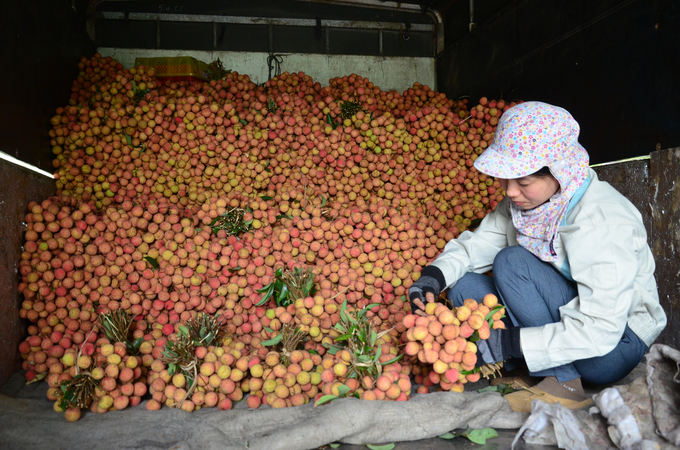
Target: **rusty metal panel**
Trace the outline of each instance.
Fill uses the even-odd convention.
[[[661,304],[668,317],[668,325],[657,341],[664,344],[677,348],[680,343],[680,225],[680,161],[680,148],[675,148],[651,153],[650,178],[650,197],[652,221],[652,250],[654,254],[656,263],[656,276]]]
[[[17,289],[19,280],[18,271],[24,232],[23,222],[27,211],[27,206],[30,201],[40,201],[56,193],[54,180],[0,160],[0,243],[0,313],[0,386],[4,385],[11,375],[20,369],[18,345],[25,338],[26,324],[19,316],[21,299]]]
[[[634,205],[641,213],[648,237],[648,242],[652,245],[651,235],[652,225],[652,219],[650,205],[649,189],[650,177],[650,160],[641,160],[608,165],[594,168],[600,180],[606,181],[631,201]]]

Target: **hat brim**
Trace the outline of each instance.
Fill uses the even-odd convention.
[[[479,171],[483,173],[497,178],[508,179],[520,178],[535,173],[546,165],[535,166],[531,167],[526,165],[526,161],[508,157],[497,152],[492,145],[478,157],[474,162],[474,167]],[[517,168],[525,168],[524,172]]]

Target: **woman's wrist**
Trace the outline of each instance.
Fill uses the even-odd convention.
[[[422,269],[420,276],[423,277],[429,277],[433,279],[437,282],[439,288],[435,294],[437,295],[443,291],[446,286],[446,282],[443,274],[439,268],[433,265],[428,265]]]
[[[515,358],[521,358],[523,354],[521,347],[520,330],[522,329],[519,327],[512,327],[507,330],[504,334],[503,344],[503,354]]]

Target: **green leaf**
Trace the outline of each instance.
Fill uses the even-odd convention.
[[[259,306],[261,306],[265,304],[268,301],[269,297],[265,296],[263,296],[261,300],[254,305]]]
[[[398,361],[403,358],[404,355],[403,354],[383,363],[380,364],[382,365],[388,365]]]
[[[143,337],[139,337],[132,343],[127,342],[126,345],[128,351],[136,352],[138,351],[141,344],[144,340],[144,338]]]
[[[364,329],[360,329],[360,330],[357,337],[358,337],[359,341],[365,344],[368,343],[367,336],[366,338],[366,333]]]
[[[267,289],[261,300],[256,304],[256,306],[260,306],[266,303],[273,296],[274,292],[274,290],[273,285],[269,285],[272,287]]]
[[[314,281],[313,277],[312,277],[307,280],[307,281],[304,288],[304,292],[307,294],[311,293],[312,290],[314,286]]]
[[[495,386],[489,386],[485,388],[479,389],[478,392],[499,392],[500,390],[499,385]]]
[[[332,124],[333,122],[333,121],[331,117],[330,113],[327,113],[326,118],[327,125],[328,124]]]
[[[273,197],[264,195],[260,196],[261,199],[265,201],[272,200],[273,200]]]
[[[484,428],[482,429],[472,430],[468,435],[467,433],[467,438],[471,441],[478,444],[483,445],[485,444],[487,439],[490,439],[498,437],[498,434],[495,429],[491,428]]]
[[[347,316],[348,316],[343,308],[341,308],[340,313],[340,317],[343,323],[344,322],[348,322]],[[343,326],[338,323],[337,325],[336,323],[336,327],[339,326]]]
[[[328,353],[332,354],[330,355],[334,355],[340,350],[342,350],[342,348],[331,344],[325,344],[327,343],[323,344],[328,350]]]
[[[369,305],[368,305],[360,310],[357,314],[358,317],[360,318],[364,316],[369,310],[380,305],[377,303],[373,303]]]
[[[189,336],[189,330],[186,326],[182,325],[180,325],[178,326],[179,334],[187,336]]]
[[[350,391],[350,388],[347,386],[343,384],[338,387],[338,391],[340,396],[344,396],[346,394]]]
[[[282,215],[277,215],[276,218],[277,220],[284,219],[284,218],[287,219],[291,220],[292,218],[292,217],[286,214],[280,214]]]
[[[472,220],[469,227],[470,230],[477,228],[483,219],[477,218],[473,220]]]
[[[356,357],[356,358],[358,362],[365,363],[370,361],[370,357],[367,355],[360,355]]]
[[[341,444],[337,443],[332,443],[328,445],[332,448],[336,448],[340,447]]]
[[[72,401],[75,395],[74,391],[70,390],[65,390],[64,393],[64,399],[70,401],[68,402]]]
[[[504,306],[500,304],[498,305],[489,311],[489,313],[485,316],[485,320],[488,321],[491,319],[494,314],[504,307]]]
[[[276,300],[276,303],[280,306],[286,306],[290,303],[290,299],[288,299],[288,287],[284,284]]]
[[[476,342],[480,340],[479,332],[476,330],[474,332],[468,339],[469,342]]]
[[[373,360],[374,362],[378,362],[382,352],[382,346],[378,346],[375,353]]]
[[[128,145],[132,145],[132,137],[125,132],[124,131],[124,135],[128,144]]]
[[[265,330],[269,333],[273,333],[274,331],[269,327],[264,327]]]
[[[377,341],[377,335],[376,331],[372,329],[371,331],[370,342],[370,346],[372,347],[374,346],[376,341]]]
[[[509,385],[504,383],[501,383],[495,386],[490,386],[483,389],[478,390],[478,392],[498,392],[502,395],[506,395],[508,394],[517,391],[513,387]]]
[[[342,335],[335,338],[335,341],[338,342],[344,341],[349,339],[353,335],[350,333],[348,334]]]
[[[274,287],[274,283],[271,283],[261,288],[256,290],[256,292],[261,293],[272,291],[273,293]]]
[[[318,406],[328,403],[338,398],[338,396],[334,395],[324,395],[317,400],[314,405],[315,407]]]
[[[266,346],[272,346],[278,344],[283,338],[283,334],[280,334],[275,337],[271,339],[264,341],[261,342],[261,345]]]
[[[247,121],[243,119],[241,119],[238,121],[244,125],[247,125]]]
[[[438,436],[439,438],[446,439],[453,439],[457,437],[458,435],[454,433],[450,432],[447,432],[442,435]]]
[[[321,195],[322,201],[322,203],[320,207],[323,208],[326,204],[327,200],[325,196]]]
[[[244,269],[239,266],[238,266],[234,268],[229,268],[228,270],[233,273]]]
[[[390,444],[378,445],[366,444],[367,447],[372,450],[391,450],[395,448],[395,444],[391,443]]]
[[[148,256],[147,256],[143,258],[150,263],[155,269],[159,268],[159,265],[156,259]]]

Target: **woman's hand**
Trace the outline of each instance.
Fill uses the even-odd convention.
[[[412,313],[418,315],[425,316],[426,303],[433,303],[436,298],[434,293],[430,290],[426,290],[414,284],[409,290],[409,297],[411,305]]]
[[[425,311],[426,307],[426,303],[431,303],[435,302],[435,295],[431,292],[426,292],[425,295],[425,301],[418,299],[416,299],[412,302],[419,308],[412,311],[415,315],[425,316],[427,315]]]
[[[411,305],[412,313],[421,315],[425,315],[425,303],[432,303],[445,287],[445,283],[444,278],[439,269],[433,266],[427,266],[421,273],[420,278],[408,289],[408,297]]]
[[[504,361],[510,358],[522,358],[522,353],[520,339],[520,327],[514,327],[507,329],[492,329],[489,338],[485,340],[480,340],[476,342],[478,350],[479,357],[477,362],[478,366]]]

